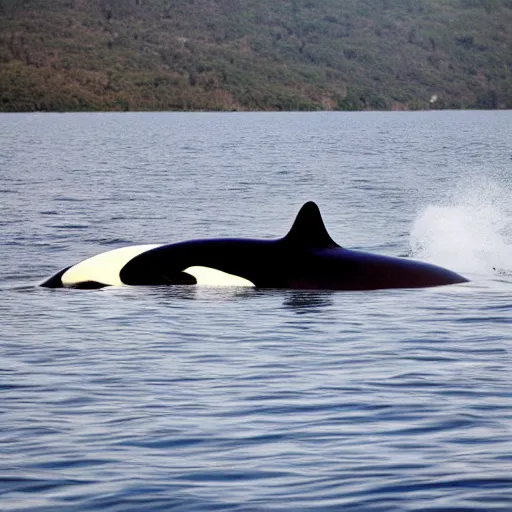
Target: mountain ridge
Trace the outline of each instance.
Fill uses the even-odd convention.
[[[303,0],[103,0],[0,0],[0,111],[181,110],[402,110],[456,108],[512,108],[512,0]]]

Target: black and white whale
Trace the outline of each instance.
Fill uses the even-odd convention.
[[[415,288],[430,287],[467,282],[465,278],[454,272],[438,266],[410,259],[386,256],[346,249],[335,243],[326,230],[319,209],[315,203],[309,201],[301,208],[289,233],[282,238],[275,240],[241,239],[232,238],[191,240],[167,245],[143,245],[121,248],[100,254],[60,271],[42,283],[42,287],[57,288],[64,287],[89,289],[120,285],[221,285],[320,290],[368,290],[394,288]]]

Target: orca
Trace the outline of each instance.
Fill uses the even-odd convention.
[[[267,240],[238,238],[199,239],[164,245],[144,245],[125,247],[99,254],[62,270],[42,283],[42,287],[93,289],[108,286],[131,285],[201,285],[254,286],[260,288],[277,288],[315,290],[369,290],[399,288],[423,288],[467,282],[466,278],[452,271],[435,265],[406,258],[386,256],[343,248],[334,241],[328,233],[317,205],[310,201],[302,206],[288,234],[281,239]]]

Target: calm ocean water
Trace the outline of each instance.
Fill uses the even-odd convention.
[[[512,115],[508,112],[350,113],[208,113],[36,114],[0,115],[0,295],[0,510],[5,511],[389,511],[512,511]],[[393,255],[411,256],[446,266],[472,279],[471,283],[433,289],[362,292],[314,292],[176,287],[110,288],[93,291],[41,289],[36,284],[59,269],[103,251],[131,244],[164,243],[202,237],[231,236],[273,238],[286,234],[301,204],[315,199],[333,238],[343,246]]]

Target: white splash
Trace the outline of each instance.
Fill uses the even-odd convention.
[[[459,186],[443,204],[428,206],[415,221],[409,238],[413,257],[434,263],[461,272],[481,273],[512,272],[512,213],[509,187],[505,187],[492,180],[484,178],[476,178]]]

